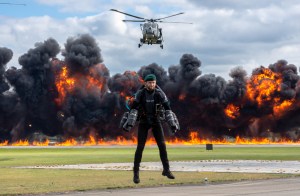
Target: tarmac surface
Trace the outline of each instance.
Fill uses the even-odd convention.
[[[234,183],[224,184],[210,184],[195,186],[172,186],[166,187],[144,188],[122,189],[111,190],[97,191],[78,192],[62,194],[49,194],[52,196],[79,196],[83,195],[88,196],[94,196],[98,195],[105,196],[150,196],[154,195],[161,196],[184,196],[186,195],[191,196],[195,195],[214,196],[276,196],[295,196],[300,195],[300,178],[290,178],[286,179],[278,179],[254,181],[247,181]]]
[[[170,167],[171,171],[177,171],[200,172],[229,172],[252,173],[281,173],[300,174],[300,161],[278,161],[256,160],[203,160],[199,161],[174,161],[170,162]],[[17,167],[20,168],[46,169],[79,169],[102,170],[132,170],[133,166],[133,163],[104,163],[102,164],[87,164],[65,165],[41,166],[35,166]],[[162,164],[159,162],[142,162],[141,165],[140,170],[155,171],[162,171]]]

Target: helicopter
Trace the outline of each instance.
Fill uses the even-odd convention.
[[[119,13],[132,17],[139,19],[140,20],[123,20],[123,22],[140,22],[140,23],[144,22],[144,24],[140,24],[141,29],[143,37],[141,39],[140,37],[140,42],[138,45],[139,49],[143,44],[153,45],[151,44],[160,44],[161,49],[163,49],[163,41],[162,28],[159,28],[158,24],[156,23],[178,23],[187,24],[191,24],[193,23],[179,22],[166,22],[161,20],[172,17],[183,14],[185,14],[182,12],[168,16],[162,18],[152,19],[148,19],[130,14],[114,9],[110,9],[110,11],[118,12]]]

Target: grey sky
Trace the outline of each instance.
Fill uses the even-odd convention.
[[[152,1],[148,0],[138,1],[129,0],[125,1],[96,1],[92,0],[84,1],[69,0],[65,1],[50,1],[38,0],[39,5],[46,8],[57,9],[57,13],[68,13],[67,17],[57,17],[48,13],[44,15],[20,17],[7,16],[0,13],[0,46],[11,48],[14,52],[14,57],[7,66],[18,66],[18,57],[34,46],[34,43],[43,41],[50,37],[56,39],[63,48],[68,37],[88,33],[95,37],[101,49],[104,62],[109,69],[112,75],[116,73],[122,73],[127,70],[137,71],[141,66],[150,64],[154,62],[166,69],[171,65],[178,64],[181,56],[186,53],[191,53],[203,62],[201,68],[203,74],[213,73],[228,79],[228,73],[233,67],[242,66],[250,74],[252,69],[261,65],[267,66],[282,58],[293,64],[300,66],[300,26],[299,22],[300,14],[300,2],[291,0],[281,1],[277,0],[269,1],[208,0],[172,0]],[[108,11],[111,7],[140,16],[156,18],[173,14],[179,12],[185,12],[185,14],[171,18],[165,21],[182,21],[193,22],[193,25],[177,24],[161,24],[165,41],[163,51],[156,45],[150,46],[144,45],[141,49],[137,47],[141,33],[139,24],[133,23],[123,23],[122,19],[132,19],[124,15]]]

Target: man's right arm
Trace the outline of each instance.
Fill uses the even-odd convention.
[[[140,91],[139,89],[135,95],[134,100],[130,108],[133,109],[137,109],[141,102],[141,100],[143,89],[140,89]]]
[[[138,115],[138,107],[140,104],[141,94],[141,90],[139,90],[136,94],[133,102],[131,106],[130,112],[129,112],[127,121],[125,123],[123,127],[124,130],[128,132],[129,132],[134,125],[135,125]]]

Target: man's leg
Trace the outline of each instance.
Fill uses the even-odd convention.
[[[158,146],[160,154],[160,158],[162,162],[163,166],[163,170],[162,175],[165,176],[166,176],[171,179],[175,179],[174,175],[171,173],[170,169],[169,162],[167,154],[166,146],[162,126],[159,122],[158,124],[154,125],[152,130],[153,134],[154,137]]]
[[[145,145],[147,138],[149,126],[146,124],[139,124],[138,131],[138,142],[135,154],[134,161],[134,165],[133,169],[134,175],[133,180],[136,184],[140,182],[139,175],[139,168],[142,157],[142,155]]]

